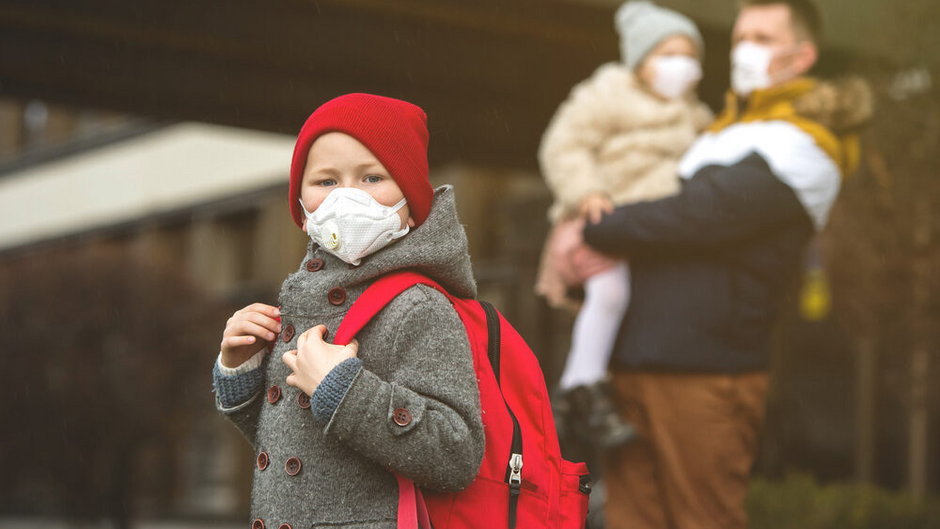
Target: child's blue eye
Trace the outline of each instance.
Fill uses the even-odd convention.
[[[367,175],[364,180],[369,183],[378,183],[382,181],[383,177],[379,175]]]
[[[332,179],[325,179],[318,182],[317,181],[317,185],[322,186],[335,186],[336,184],[336,180]]]

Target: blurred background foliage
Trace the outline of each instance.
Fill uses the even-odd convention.
[[[207,366],[211,364],[227,310],[192,286],[177,272],[139,261],[118,246],[55,252],[41,260],[25,259],[7,264],[0,278],[0,335],[5,336],[0,371],[6,374],[4,406],[0,406],[0,421],[4,426],[0,444],[3,478],[0,482],[0,512],[65,515],[74,520],[97,520],[104,514],[122,528],[133,511],[168,511],[186,461],[187,437],[197,430],[212,404]],[[141,497],[159,499],[154,505],[142,505],[133,499]]]
[[[752,481],[746,503],[751,527],[763,529],[932,529],[940,527],[940,498],[934,496],[924,499],[918,499],[907,493],[894,491],[868,484],[841,482],[822,484],[808,473],[791,473],[781,480],[770,480],[766,478],[757,478]]]

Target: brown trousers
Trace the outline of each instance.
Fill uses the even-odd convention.
[[[606,504],[606,529],[744,529],[747,524],[744,502],[748,479],[757,448],[758,432],[763,419],[768,379],[767,373],[729,374],[677,374],[642,372],[614,372],[613,382],[617,403],[623,416],[637,427],[641,438],[610,454],[605,469],[608,497]]]

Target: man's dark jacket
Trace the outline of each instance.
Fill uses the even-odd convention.
[[[631,274],[631,300],[612,359],[613,368],[702,372],[741,372],[767,369],[769,363],[771,330],[785,293],[801,269],[802,252],[808,240],[825,225],[831,206],[837,196],[843,174],[852,164],[853,144],[817,122],[797,115],[795,101],[812,93],[816,83],[804,78],[777,88],[753,94],[741,112],[736,99],[684,157],[679,166],[683,184],[679,195],[656,201],[620,206],[598,224],[585,227],[585,241],[600,251],[628,258]]]

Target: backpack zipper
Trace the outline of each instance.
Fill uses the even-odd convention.
[[[518,501],[521,493],[523,458],[523,452],[521,428],[517,419],[511,408],[506,401],[501,388],[500,363],[500,325],[498,313],[492,305],[484,301],[480,302],[486,316],[488,335],[487,351],[489,360],[506,407],[513,424],[513,433],[511,443],[510,457],[508,462],[505,481],[509,486],[509,494],[508,523],[509,529],[514,529],[516,525]]]

